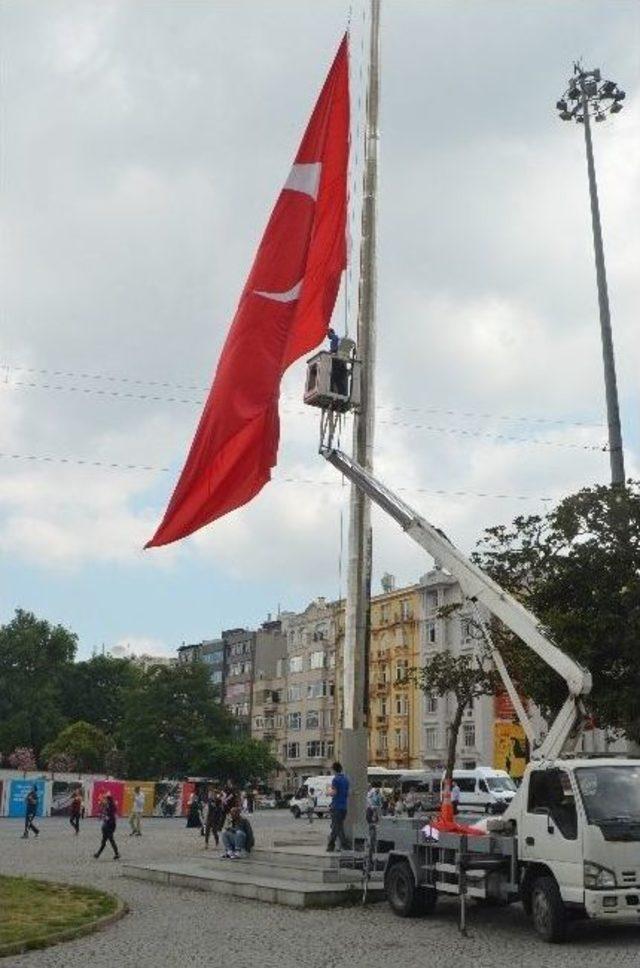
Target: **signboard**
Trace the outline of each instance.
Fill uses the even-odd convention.
[[[83,794],[83,785],[81,781],[70,781],[54,780],[52,784],[51,801],[50,812],[51,816],[69,816],[71,811],[71,802],[74,792],[79,789]]]
[[[511,722],[494,722],[494,741],[493,768],[505,770],[512,778],[522,778],[527,761],[526,756],[526,739],[524,731],[521,725]]]
[[[161,781],[154,784],[153,816],[170,817],[182,815],[182,784],[175,781]]]
[[[123,815],[127,816],[132,812],[135,789],[138,785],[145,798],[143,816],[151,816],[153,812],[155,787],[154,782],[138,781],[127,781],[124,785],[123,807],[122,808]]]
[[[38,803],[36,816],[42,817],[44,813],[45,782],[43,779],[37,780],[30,780],[14,779],[10,781],[9,795],[8,814],[11,817],[24,817],[26,809],[25,803],[27,795],[35,785],[38,795]]]
[[[91,816],[99,816],[101,809],[101,802],[107,792],[111,793],[114,799],[116,806],[117,815],[122,816],[124,785],[122,781],[112,780],[99,780],[94,782],[91,795]]]

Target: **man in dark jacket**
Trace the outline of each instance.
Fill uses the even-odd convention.
[[[32,830],[36,837],[39,835],[39,829],[34,825],[33,821],[37,813],[38,805],[38,794],[37,787],[34,785],[27,795],[25,802],[25,825],[23,838],[27,839],[29,835],[29,830]]]
[[[223,826],[225,814],[221,794],[212,788],[209,788],[205,809],[205,849],[208,848],[210,836],[212,832],[217,847],[219,843],[219,833]]]
[[[235,807],[229,812],[228,825],[222,835],[223,843],[225,847],[224,857],[232,859],[243,858],[252,850],[255,842],[251,824],[246,818],[242,817],[239,808]]]
[[[113,797],[111,793],[107,792],[103,801],[101,810],[102,826],[102,841],[98,850],[94,855],[95,859],[99,858],[107,842],[109,842],[114,852],[114,860],[119,860],[119,855],[118,848],[115,842],[114,837],[116,826],[117,808]]]

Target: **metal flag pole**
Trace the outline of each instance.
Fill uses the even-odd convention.
[[[367,785],[368,733],[367,717],[368,653],[369,649],[372,548],[370,499],[352,484],[350,495],[350,510],[347,590],[343,660],[343,691],[342,757],[344,769],[351,783],[346,833],[352,839],[355,826],[364,821]],[[376,301],[376,213],[379,89],[379,46],[380,0],[371,0],[368,84],[367,88],[358,310],[357,329],[357,353],[360,364],[361,395],[359,409],[354,415],[352,452],[355,461],[369,471],[373,471],[373,454],[375,399],[374,392]]]

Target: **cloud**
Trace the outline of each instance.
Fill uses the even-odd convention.
[[[111,655],[117,658],[127,658],[135,656],[152,656],[156,657],[171,656],[175,656],[175,647],[168,645],[164,642],[152,638],[148,638],[143,636],[123,635],[118,641],[107,647],[106,651]]]

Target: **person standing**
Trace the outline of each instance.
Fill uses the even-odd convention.
[[[141,820],[144,812],[145,800],[145,795],[139,786],[135,786],[134,791],[133,804],[129,820],[131,829],[130,836],[136,836],[140,837],[142,835],[141,828]]]
[[[331,797],[330,811],[331,825],[327,848],[327,852],[334,852],[337,840],[339,842],[339,849],[351,849],[344,830],[344,822],[347,816],[349,789],[349,781],[342,769],[342,765],[338,762],[334,762],[332,766],[334,773],[330,789]]]
[[[33,821],[37,814],[38,804],[39,800],[37,788],[34,784],[25,800],[25,823],[23,839],[27,839],[29,835],[29,830],[33,831],[36,837],[39,835],[39,829],[34,825]]]
[[[74,790],[71,800],[69,821],[75,832],[75,836],[79,834],[80,819],[81,819],[83,803],[83,799],[81,791],[78,788]]]
[[[306,811],[309,824],[313,823],[314,815],[317,803],[314,788],[307,787],[307,792],[305,804],[305,811]]]
[[[101,828],[102,834],[102,841],[98,851],[94,854],[94,858],[98,859],[107,843],[110,843],[114,854],[114,860],[118,860],[120,856],[114,837],[116,826],[117,811],[115,802],[111,793],[107,792],[102,802],[101,814],[102,824]]]
[[[457,815],[459,811],[460,789],[455,780],[452,780],[451,791],[451,801],[454,815]]]
[[[205,849],[208,848],[210,836],[213,834],[215,845],[219,846],[219,833],[222,828],[224,821],[224,812],[221,795],[210,787],[205,809]]]

